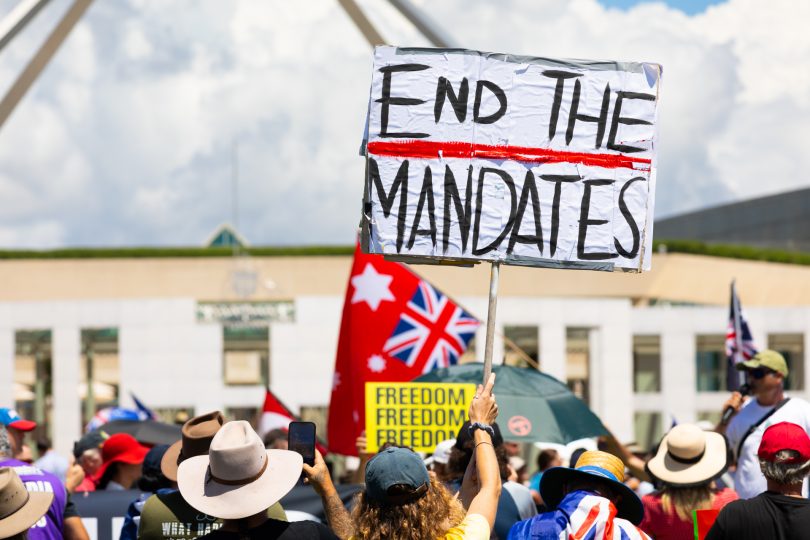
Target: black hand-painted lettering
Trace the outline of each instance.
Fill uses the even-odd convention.
[[[473,167],[469,165],[464,202],[463,208],[452,170],[446,165],[444,180],[444,204],[443,227],[442,239],[443,243],[443,252],[446,253],[448,249],[451,224],[451,202],[457,215],[461,238],[462,248],[462,252],[466,253],[466,249],[468,240],[472,216],[471,210],[472,204],[472,175]]]
[[[615,180],[605,179],[594,179],[592,180],[584,180],[584,191],[581,206],[577,247],[577,257],[582,260],[604,260],[617,257],[617,254],[606,252],[586,252],[585,247],[588,225],[596,226],[608,223],[608,220],[595,220],[589,219],[589,212],[592,188],[595,187],[614,184]]]
[[[632,248],[628,251],[624,249],[618,239],[614,237],[614,244],[618,252],[621,256],[629,259],[633,259],[637,256],[640,246],[640,237],[639,228],[632,214],[628,208],[624,198],[626,190],[635,182],[640,181],[646,181],[645,177],[634,177],[625,183],[620,191],[619,200],[619,208],[631,231],[633,242]]]
[[[508,173],[499,169],[484,167],[480,169],[477,187],[475,218],[473,230],[473,240],[472,251],[474,256],[481,256],[497,248],[512,228],[514,222],[517,204],[516,197],[516,192],[514,181]],[[488,245],[482,248],[478,248],[478,242],[483,201],[484,179],[488,172],[497,175],[508,186],[510,193],[510,200],[511,204],[509,218],[504,228],[495,240]]]
[[[542,180],[555,183],[552,205],[551,228],[549,244],[550,248],[550,257],[554,257],[556,251],[560,219],[559,212],[561,197],[561,187],[563,183],[570,183],[580,181],[581,177],[578,175],[541,175]]]
[[[564,90],[565,80],[581,76],[581,74],[555,70],[546,70],[541,74],[547,77],[556,79],[557,81],[555,88],[555,92],[551,112],[548,131],[550,141],[554,139]]]
[[[511,236],[508,245],[507,254],[511,254],[516,243],[536,245],[541,255],[543,254],[543,238],[541,222],[541,214],[538,191],[534,175],[529,169],[526,174],[515,218]],[[535,234],[531,235],[525,235],[519,234],[529,197],[531,197]]]
[[[401,64],[390,66],[381,67],[379,71],[383,73],[382,97],[374,101],[381,103],[381,129],[379,135],[382,138],[422,138],[430,136],[426,133],[389,132],[388,127],[389,109],[391,105],[416,105],[425,103],[425,100],[415,98],[401,97],[391,97],[391,89],[392,73],[397,72],[408,72],[425,70],[430,67],[426,65],[416,64]]]
[[[607,119],[610,100],[610,87],[608,83],[604,89],[600,115],[597,117],[578,113],[581,89],[581,83],[576,79],[575,83],[566,135],[566,145],[569,145],[572,140],[576,121],[580,121],[593,122],[597,123],[597,132],[595,148],[601,148],[604,135],[607,123]]]
[[[463,123],[466,118],[468,102],[469,89],[468,78],[463,78],[460,84],[458,94],[455,93],[451,84],[445,77],[440,77],[437,85],[435,105],[434,106],[434,119],[437,124],[441,117],[443,107],[446,97],[448,97],[457,119],[459,123]]]
[[[376,160],[373,158],[369,157],[369,170],[370,182],[374,187],[385,217],[389,217],[391,213],[398,189],[400,202],[397,215],[397,237],[396,246],[397,252],[400,252],[403,243],[407,213],[408,179],[409,160],[404,160],[397,171],[394,181],[389,192],[386,194],[381,178]],[[371,189],[369,189],[369,196],[371,196]]]
[[[636,99],[650,101],[655,101],[657,96],[650,94],[638,93],[632,92],[618,91],[613,113],[607,145],[608,149],[626,153],[640,152],[646,150],[643,148],[620,144],[616,144],[616,140],[619,124],[632,125],[649,125],[653,122],[627,117],[621,117],[622,102],[626,99]]]
[[[429,166],[425,166],[423,183],[418,202],[416,211],[412,225],[411,232],[407,245],[408,250],[412,248],[417,235],[430,237],[434,248],[435,248],[437,235],[435,217],[435,209],[432,179],[432,172]],[[429,224],[429,229],[419,229],[420,222],[425,202],[427,200]]]
[[[491,124],[503,117],[507,109],[507,101],[506,96],[503,90],[495,84],[489,81],[483,80],[479,80],[476,86],[476,90],[474,102],[473,121],[479,124]],[[495,96],[499,103],[498,110],[486,117],[480,117],[480,107],[482,99],[482,94],[484,86]]]

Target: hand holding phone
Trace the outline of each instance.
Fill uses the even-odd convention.
[[[316,426],[311,422],[290,422],[288,430],[288,449],[296,452],[302,455],[304,463],[310,466],[314,466],[315,460]]]

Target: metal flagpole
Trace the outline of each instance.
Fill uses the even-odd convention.
[[[487,320],[484,362],[483,384],[487,382],[492,369],[492,361],[497,305],[497,298],[499,279],[499,271],[500,261],[493,261],[491,265],[491,274]]]
[[[739,301],[736,289],[736,280],[732,280],[732,290],[733,314],[735,333],[735,344],[736,348],[735,355],[735,366],[739,362],[744,360],[743,347],[743,341],[741,325],[741,317]],[[746,381],[744,372],[740,371],[738,375],[738,386],[742,386]]]

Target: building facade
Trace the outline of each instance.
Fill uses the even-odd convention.
[[[322,423],[329,398],[341,313],[352,257],[319,256],[236,258],[110,258],[47,260],[10,260],[0,263],[0,277],[7,285],[0,298],[0,397],[32,417],[45,422],[58,450],[66,453],[95,409],[112,404],[131,405],[131,394],[168,416],[179,409],[196,414],[219,408],[234,417],[250,418],[263,401],[265,382],[293,410]],[[633,275],[504,267],[501,275],[495,362],[525,363],[525,356],[515,354],[502,338],[518,344],[543,371],[569,384],[622,440],[649,445],[674,421],[716,420],[726,397],[724,339],[728,315],[728,285],[734,277],[757,344],[784,351],[791,365],[791,393],[805,397],[810,384],[803,362],[810,335],[810,268],[796,266],[672,254],[655,255],[652,273]],[[414,268],[480,318],[487,313],[488,267],[471,268],[418,267]],[[463,360],[482,359],[483,347],[474,346]],[[473,343],[484,343],[483,325]]]

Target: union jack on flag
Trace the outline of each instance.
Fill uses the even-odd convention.
[[[458,306],[423,279],[406,305],[392,334],[384,344],[383,352],[421,373],[426,373],[436,368],[445,367],[456,364],[480,324],[478,320]]]
[[[747,322],[743,314],[739,299],[736,292],[736,285],[732,281],[731,290],[730,311],[725,343],[725,350],[728,362],[727,369],[727,383],[729,391],[739,389],[740,381],[739,373],[736,369],[736,364],[750,359],[758,352]]]

